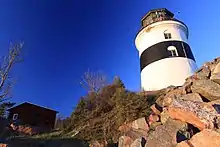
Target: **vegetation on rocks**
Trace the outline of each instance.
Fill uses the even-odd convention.
[[[120,131],[118,131],[119,126],[127,122],[131,122],[138,118],[142,117],[146,117],[146,118],[150,115],[151,111],[150,106],[155,103],[156,95],[147,96],[143,93],[137,94],[137,93],[126,90],[124,85],[120,78],[116,77],[111,84],[105,86],[97,92],[92,91],[85,96],[81,98],[77,106],[71,115],[69,119],[69,126],[66,127],[65,130],[66,133],[70,132],[74,130],[80,131],[73,137],[89,141],[93,141],[98,140],[98,141],[105,140],[108,142],[117,142],[120,135]]]

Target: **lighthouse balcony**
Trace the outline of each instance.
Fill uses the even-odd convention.
[[[151,18],[147,20],[144,20],[142,23],[142,27],[145,27],[151,24],[158,22],[167,20],[171,20],[178,21],[177,19],[168,17],[154,17],[156,18]]]

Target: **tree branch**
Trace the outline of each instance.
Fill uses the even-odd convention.
[[[107,84],[106,76],[99,71],[97,72],[92,72],[88,70],[88,71],[84,73],[80,82],[80,85],[86,90],[90,92],[97,92],[103,87]]]
[[[9,54],[3,58],[0,67],[0,92],[3,94],[0,94],[0,99],[3,100],[7,97],[9,93],[12,86],[11,82],[10,84],[10,79],[9,75],[12,68],[14,64],[19,62],[21,59],[21,49],[23,45],[23,43],[18,43],[20,44],[14,44],[16,45],[11,44],[9,50]],[[3,88],[6,87],[8,88]]]

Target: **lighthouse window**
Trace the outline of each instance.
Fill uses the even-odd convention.
[[[171,33],[164,33],[165,40],[166,39],[171,39]]]
[[[178,52],[175,46],[169,46],[167,49],[169,52],[170,50],[171,56],[178,56]]]

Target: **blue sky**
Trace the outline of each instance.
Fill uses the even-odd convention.
[[[140,19],[151,9],[165,7],[175,13],[179,11],[181,12],[175,17],[185,22],[189,29],[189,43],[192,49],[198,65],[210,60],[220,55],[219,38],[220,31],[219,27],[220,25],[219,0],[194,0],[178,0],[120,0],[53,0],[1,0],[0,9],[0,54],[4,54],[8,47],[10,42],[24,41],[25,43],[23,50],[24,54],[24,62],[20,64],[14,69],[12,74],[17,82],[12,91],[13,101],[19,103],[27,101],[58,110],[61,114],[66,116],[71,113],[80,96],[84,95],[85,91],[79,86],[79,81],[82,74],[89,68],[94,71],[98,70],[102,70],[110,79],[116,75],[120,76],[128,89],[136,91],[140,89],[140,71],[138,53],[135,47],[134,42],[135,36],[140,27]]]

